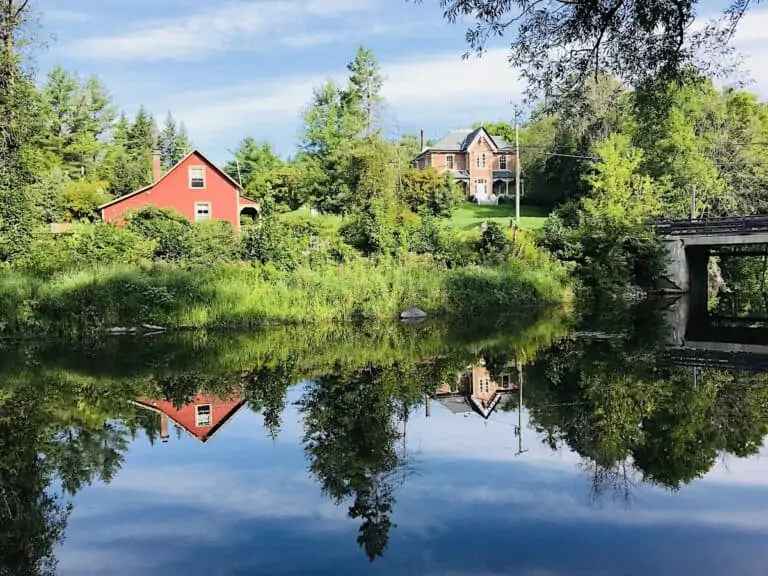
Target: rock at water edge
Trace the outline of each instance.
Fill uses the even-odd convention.
[[[427,317],[427,313],[420,309],[415,307],[414,307],[404,311],[400,313],[400,319],[410,320],[419,319],[423,319]]]

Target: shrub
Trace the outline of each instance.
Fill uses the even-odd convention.
[[[509,252],[510,246],[510,242],[501,227],[495,222],[491,221],[486,223],[486,227],[482,232],[479,247],[479,251],[482,257],[483,261],[490,263],[497,263],[505,260]]]
[[[452,213],[463,201],[463,195],[450,173],[441,174],[433,168],[424,170],[414,169],[407,172],[403,175],[400,194],[402,200],[413,212],[423,215],[448,218]]]
[[[458,237],[454,235],[453,230],[449,228],[439,220],[433,217],[426,216],[421,218],[419,226],[409,233],[409,250],[417,254],[429,254],[449,267],[466,264],[470,260],[469,253],[463,249],[462,244]]]
[[[154,255],[155,259],[175,263],[183,263],[201,265],[209,265],[217,262],[237,260],[239,254],[239,244],[231,225],[224,221],[211,221],[192,223],[180,214],[170,209],[147,206],[129,214],[127,218],[129,229],[156,243]]]
[[[177,262],[182,260],[188,252],[187,248],[188,234],[192,225],[184,216],[169,208],[160,208],[153,206],[145,206],[140,209],[127,214],[127,221],[129,229],[140,234],[145,238],[156,242],[155,258],[171,262]]]
[[[149,261],[155,252],[156,244],[133,231],[106,223],[78,225],[70,233],[58,234],[43,232],[36,234],[29,252],[21,263],[22,266],[39,274],[49,274],[70,269],[77,270],[98,265],[137,265]]]
[[[265,217],[260,221],[259,225],[250,230],[243,239],[242,250],[243,258],[252,262],[263,264],[270,263],[278,269],[293,270],[299,266],[301,259],[301,247],[296,236],[298,229],[292,229],[290,225],[273,217]],[[302,229],[300,224],[298,230]]]
[[[112,199],[112,196],[108,193],[109,183],[104,181],[100,181],[76,180],[67,186],[62,195],[62,201],[63,207],[66,211],[70,220],[76,221],[81,220],[94,221],[99,218],[98,207]]]

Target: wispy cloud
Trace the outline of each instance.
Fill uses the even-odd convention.
[[[425,123],[443,125],[469,123],[480,118],[494,119],[510,112],[509,102],[520,96],[522,85],[514,69],[509,66],[506,49],[490,50],[482,59],[461,60],[459,52],[441,53],[383,63],[382,70],[385,80],[383,94],[388,104],[386,123],[393,128],[405,125]],[[346,75],[342,69],[322,74],[291,75],[209,91],[177,93],[165,96],[162,102],[153,103],[152,107],[159,110],[172,108],[179,118],[183,118],[193,137],[202,142],[207,137],[222,135],[246,125],[257,129],[260,124],[297,123],[302,108],[311,100],[313,88],[327,79],[343,81]]]
[[[368,12],[376,6],[376,0],[232,0],[224,5],[197,11],[187,16],[141,22],[125,33],[80,39],[69,45],[68,52],[73,56],[91,59],[114,60],[142,60],[149,61],[195,59],[237,49],[256,49],[291,44],[285,39],[304,39],[299,45],[306,46],[311,39],[325,43],[332,31],[344,34],[344,30],[338,29],[340,23],[346,22],[352,26],[353,22],[346,20],[350,15]]]

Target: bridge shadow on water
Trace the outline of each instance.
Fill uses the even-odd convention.
[[[685,296],[668,301],[665,311],[670,326],[664,360],[675,365],[706,367],[714,367],[755,371],[768,371],[768,319],[748,318],[733,318],[711,314],[705,306],[695,305],[696,299]]]

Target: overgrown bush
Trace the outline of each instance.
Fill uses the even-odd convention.
[[[400,194],[402,202],[409,207],[412,211],[421,215],[427,215],[444,218],[448,218],[459,207],[463,200],[463,195],[449,172],[441,174],[433,168],[424,170],[414,169],[404,174],[401,181]]]
[[[47,231],[41,231],[35,234],[30,250],[21,262],[21,266],[38,274],[45,275],[66,270],[78,270],[101,265],[117,265],[136,266],[151,260],[156,250],[156,243],[131,230],[106,223],[77,225],[70,232],[59,234],[52,234]]]
[[[499,263],[503,261],[507,258],[510,247],[510,243],[504,231],[498,223],[491,221],[486,223],[485,228],[482,232],[478,248],[483,261],[489,263]]]
[[[154,259],[177,264],[208,265],[224,261],[234,261],[240,256],[239,240],[229,223],[224,221],[211,221],[192,223],[180,214],[170,209],[147,206],[128,214],[127,219],[129,229],[156,243]]]
[[[464,248],[458,236],[440,220],[430,216],[423,216],[416,227],[409,233],[409,250],[417,254],[430,254],[437,260],[450,267],[467,264],[470,259],[469,253]]]
[[[254,263],[265,264],[269,263],[281,270],[293,270],[301,264],[303,250],[296,233],[304,227],[292,228],[289,224],[269,216],[263,218],[258,225],[249,231],[242,240],[242,252],[243,258]]]
[[[62,205],[67,214],[68,221],[95,221],[99,219],[98,207],[112,199],[112,196],[108,193],[109,183],[104,181],[77,180],[70,183],[64,190],[62,194]]]

